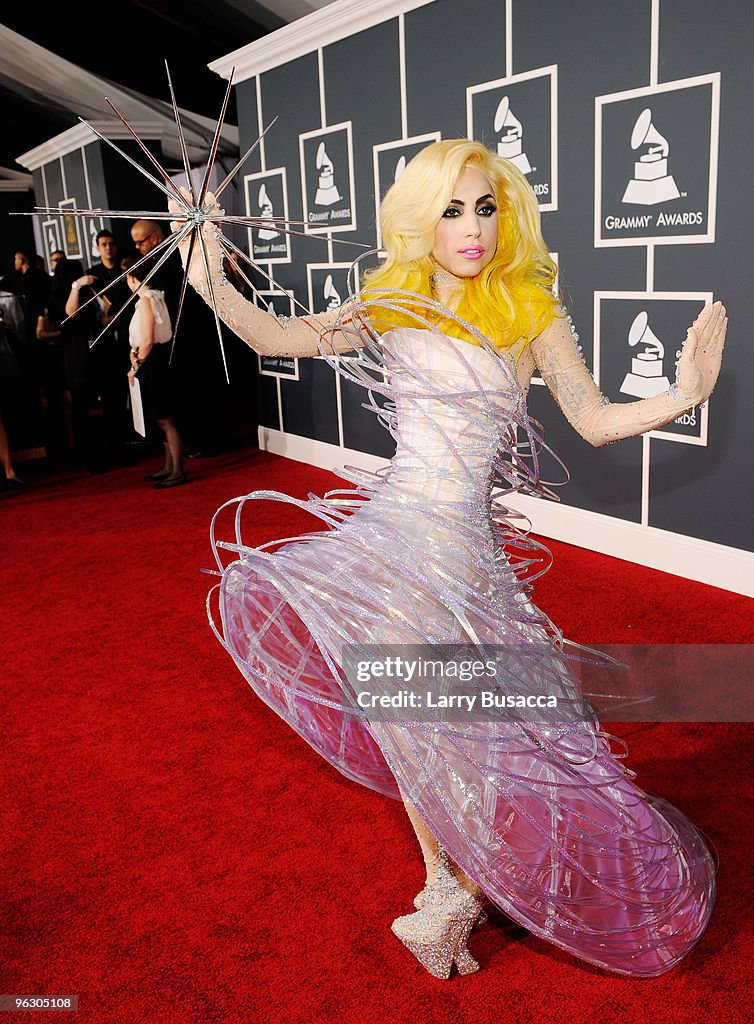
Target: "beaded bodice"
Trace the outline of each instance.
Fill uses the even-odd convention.
[[[396,452],[391,464],[390,483],[413,495],[442,502],[476,501],[486,503],[493,464],[503,438],[524,410],[524,397],[506,361],[494,352],[429,330],[404,328],[391,332],[383,338],[385,362],[392,390],[394,413],[391,429],[396,439]]]

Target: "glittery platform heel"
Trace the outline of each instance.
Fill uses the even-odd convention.
[[[465,905],[456,905],[441,914],[436,908],[428,908],[395,920],[391,926],[394,933],[432,976],[442,979],[449,978],[454,962],[460,974],[469,974],[479,970],[479,965],[467,950],[468,937],[479,916],[480,902],[467,893]]]
[[[430,896],[430,886],[426,886],[416,896],[413,901],[415,907],[420,910],[425,907]],[[481,910],[476,924],[482,924],[488,921],[489,917],[487,912],[483,906]]]
[[[422,907],[418,912],[397,918],[391,927],[395,935],[433,976],[443,979],[449,978],[454,962],[459,974],[469,974],[479,970],[479,965],[467,950],[467,939],[483,912],[482,900],[461,887],[452,872],[446,854],[442,850],[437,881],[420,893]]]
[[[416,896],[413,901],[414,906],[419,910],[424,909],[432,899],[433,890],[438,886],[447,888],[457,884],[450,868],[446,852],[440,847],[438,865],[438,876],[435,883],[426,885]],[[481,924],[489,920],[482,900],[482,908],[476,924]]]
[[[460,975],[465,975],[474,973],[480,969],[480,965],[471,955],[466,947],[462,950],[457,950],[454,956],[454,962]]]

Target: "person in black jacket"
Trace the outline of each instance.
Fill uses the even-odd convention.
[[[173,325],[177,325],[171,360],[171,371],[173,375],[177,400],[177,418],[182,434],[186,439],[187,457],[213,456],[226,450],[229,443],[225,410],[227,391],[225,372],[216,336],[217,330],[212,312],[190,287],[186,289],[180,319],[178,315],[184,271],[177,251],[163,265],[150,281],[151,286],[163,290]],[[140,257],[152,252],[166,237],[166,231],[160,222],[149,219],[139,219],[131,226],[131,237]]]
[[[96,246],[100,259],[73,282],[66,306],[68,316],[76,316],[80,308],[95,294],[102,293],[83,313],[87,314],[82,324],[88,334],[91,351],[88,363],[88,380],[94,405],[101,407],[104,459],[106,466],[124,462],[124,445],[130,433],[128,411],[128,390],[125,381],[129,366],[129,350],[127,334],[127,316],[117,317],[118,312],[131,296],[125,281],[115,283],[121,273],[117,242],[111,230],[103,229],[96,236]]]

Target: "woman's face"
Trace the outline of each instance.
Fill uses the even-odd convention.
[[[492,187],[483,173],[475,167],[466,167],[457,180],[452,197],[435,230],[435,243],[431,255],[439,266],[459,278],[475,277],[490,263],[496,251],[498,230],[498,217],[497,206]]]

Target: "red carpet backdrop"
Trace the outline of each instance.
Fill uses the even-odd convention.
[[[645,1019],[679,1022],[749,1022],[752,973],[751,781],[754,773],[750,724],[624,724],[611,727],[629,743],[629,763],[644,788],[661,793],[689,814],[716,846],[721,861],[718,904],[705,939],[675,971],[652,981],[618,977],[587,966],[530,935],[498,913],[473,933],[470,949],[484,967],[478,974],[443,982],[430,977],[389,932],[390,921],[410,908],[423,879],[421,858],[403,808],[339,776],[253,695],[208,628],[203,602],[212,583],[208,526],[214,509],[229,497],[267,486],[302,496],[338,485],[333,475],[253,450],[197,463],[191,485],[160,493],[141,481],[146,464],[92,477],[76,473],[33,479],[23,493],[0,494],[3,549],[0,584],[4,609],[2,797],[2,994],[78,995],[79,1010],[64,1019],[97,1024],[319,1022],[474,1024],[505,1022],[625,1024]],[[539,583],[537,600],[571,638],[584,642],[753,642],[752,600],[553,542],[555,566]],[[254,540],[262,542],[313,527],[297,508],[259,504]],[[65,1014],[51,1011],[38,1019],[62,1020]]]

